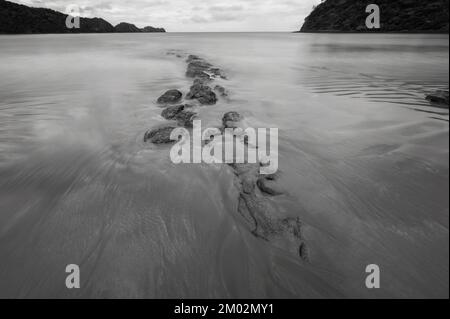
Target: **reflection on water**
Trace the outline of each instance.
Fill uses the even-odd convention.
[[[448,178],[448,110],[434,108],[422,97],[431,90],[448,87],[448,36],[431,35],[191,34],[113,34],[101,35],[0,36],[0,258],[0,297],[324,297],[448,297]],[[168,147],[145,145],[142,141],[145,130],[162,122],[155,100],[165,89],[178,88],[186,92],[191,82],[184,77],[185,62],[165,54],[170,49],[199,54],[225,70],[229,78],[224,84],[231,91],[231,101],[200,109],[202,126],[217,126],[226,111],[236,110],[244,114],[254,127],[276,127],[280,128],[279,166],[290,195],[273,200],[281,216],[300,217],[306,226],[311,261],[306,263],[250,235],[240,219],[232,173],[227,167],[200,165],[176,166],[170,162]],[[382,268],[382,289],[375,291],[365,289],[365,266],[376,263]],[[65,288],[65,266],[73,263],[81,266],[81,289],[73,292]]]

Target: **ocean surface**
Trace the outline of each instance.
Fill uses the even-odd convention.
[[[339,298],[350,297],[373,298],[449,298],[449,110],[433,106],[424,99],[426,93],[449,86],[449,35],[389,35],[254,33],[172,33],[162,34],[49,35],[0,36],[0,297],[15,298],[210,298]],[[143,144],[144,131],[165,122],[155,100],[167,89],[177,88],[186,93],[192,81],[185,77],[186,61],[166,53],[197,54],[224,70],[228,79],[217,81],[231,92],[228,100],[198,109],[203,127],[218,126],[225,111],[240,111],[254,128],[279,128],[279,168],[289,194],[271,199],[281,216],[299,217],[304,225],[310,258],[307,262],[250,234],[237,210],[238,196],[231,169],[225,165],[174,165],[169,158],[170,147]],[[67,264],[78,264],[81,271],[81,289],[68,290],[65,285]],[[381,289],[366,289],[366,266],[374,263],[381,267]]]

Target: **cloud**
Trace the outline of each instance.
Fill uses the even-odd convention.
[[[81,8],[81,15],[89,17],[102,17],[114,25],[120,22],[130,22],[142,27],[148,25],[161,26],[172,32],[195,31],[287,31],[299,30],[304,19],[312,9],[313,5],[319,4],[321,0],[212,0],[206,1],[200,0],[68,0],[11,0],[16,2],[36,7],[45,7],[64,12],[66,11],[67,6],[75,4]]]

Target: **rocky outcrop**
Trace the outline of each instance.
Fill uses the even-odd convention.
[[[427,95],[426,98],[429,101],[435,106],[441,107],[444,108],[449,108],[449,91],[439,90]]]
[[[169,107],[162,111],[161,116],[168,120],[176,120],[178,124],[179,125],[185,127],[192,127],[193,125],[193,120],[197,117],[197,113],[190,111],[186,110],[186,108],[191,107],[188,105],[177,105],[179,106],[175,106]]]
[[[300,32],[434,32],[449,33],[449,0],[429,0],[425,1],[419,0],[379,0],[375,2],[370,0],[326,0],[315,7],[310,15],[306,18]],[[368,15],[365,8],[371,3],[375,3],[380,7],[381,29],[367,29],[365,21]]]
[[[80,28],[69,29],[66,25],[66,20],[68,15],[50,9],[40,8],[34,8],[14,3],[8,1],[0,0],[0,34],[33,34],[62,33],[112,33],[116,32],[116,28],[102,18],[80,18]],[[133,28],[128,31],[118,31],[121,32],[141,32],[141,30]],[[118,30],[125,30],[120,26]]]
[[[191,85],[190,91],[187,95],[186,99],[197,99],[200,104],[205,105],[212,105],[216,103],[217,101],[217,97],[216,95],[209,86],[204,84],[204,82],[198,81],[196,81],[192,87]]]
[[[181,99],[183,95],[179,90],[173,89],[171,90],[169,90],[162,95],[162,96],[158,98],[157,102],[160,104],[171,104],[178,103]]]

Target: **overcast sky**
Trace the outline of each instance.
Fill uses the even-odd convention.
[[[304,19],[310,12],[313,6],[321,0],[11,0],[11,1],[35,7],[47,7],[58,11],[65,12],[68,5],[73,4],[79,5],[82,10],[82,16],[93,17],[102,17],[114,25],[120,22],[129,22],[141,27],[148,25],[165,28],[170,32],[205,32],[228,31],[292,31],[300,29]]]

